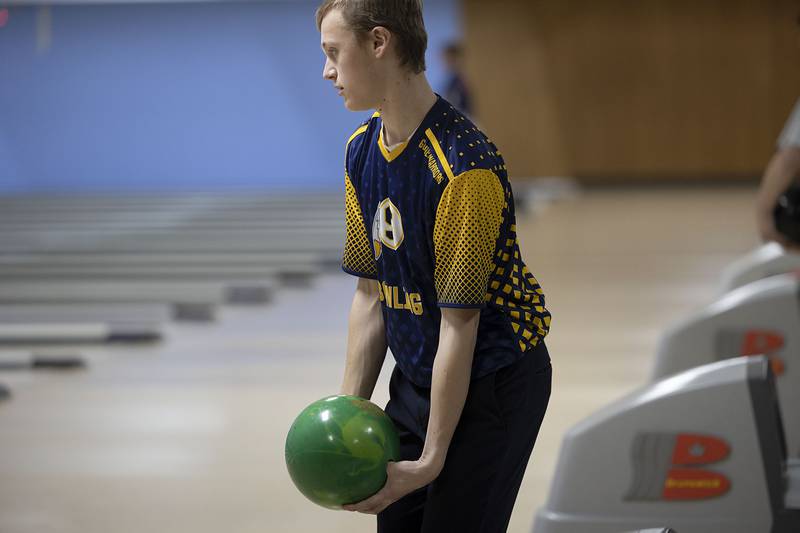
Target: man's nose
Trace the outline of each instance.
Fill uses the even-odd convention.
[[[328,61],[326,61],[324,66],[323,73],[323,78],[329,80],[334,80],[335,78],[335,69],[331,66],[330,65]]]

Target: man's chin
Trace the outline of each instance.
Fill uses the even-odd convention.
[[[345,108],[349,111],[354,112],[358,112],[367,111],[372,109],[372,107],[363,103],[345,97],[344,104]]]

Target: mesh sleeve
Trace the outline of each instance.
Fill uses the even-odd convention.
[[[345,198],[346,234],[342,265],[344,271],[357,276],[377,279],[377,269],[374,254],[366,231],[366,227],[355,189],[348,175],[345,173]]]
[[[505,203],[504,189],[497,176],[489,170],[475,169],[459,175],[450,181],[441,196],[437,210],[433,236],[435,252],[435,283],[439,307],[480,307],[484,305],[489,277],[494,267],[493,260],[502,222]]]

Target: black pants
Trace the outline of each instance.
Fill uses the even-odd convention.
[[[450,445],[442,472],[433,483],[408,495],[386,508],[377,518],[378,533],[497,533],[506,531],[521,482],[549,401],[552,375],[549,356],[544,343],[540,344],[514,364],[471,382],[463,411]],[[399,430],[402,460],[418,460],[423,448],[430,406],[430,389],[414,385],[395,367],[390,383],[390,400],[385,410]]]

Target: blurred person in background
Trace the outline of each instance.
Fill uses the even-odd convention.
[[[401,446],[401,461],[387,465],[387,483],[377,494],[344,509],[377,515],[378,532],[505,532],[549,400],[551,383],[550,359],[543,340],[551,324],[541,288],[522,260],[517,240],[513,199],[505,165],[497,147],[447,100],[434,93],[425,75],[426,34],[420,0],[325,0],[316,13],[325,59],[323,77],[331,82],[350,111],[377,110],[347,140],[345,154],[346,234],[342,269],[359,278],[350,311],[342,394],[371,398],[389,346],[396,362],[389,385],[390,399],[385,409],[397,428]]]
[[[452,42],[444,47],[442,54],[447,72],[447,79],[445,84],[443,96],[447,100],[457,109],[461,111],[466,116],[474,120],[471,95],[463,73],[463,48],[458,42]]]

